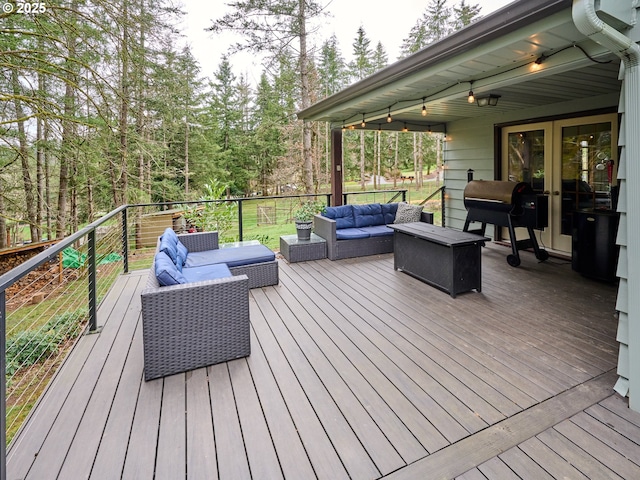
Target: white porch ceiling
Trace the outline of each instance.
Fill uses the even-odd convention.
[[[406,123],[409,129],[432,128],[437,131],[437,126],[461,119],[484,116],[490,107],[492,113],[506,112],[566,101],[585,99],[619,91],[619,60],[576,30],[571,17],[571,1],[546,0],[547,16],[538,13],[531,5],[540,3],[520,0],[496,12],[473,25],[359,82],[299,113],[299,117],[311,120],[330,122],[333,127],[353,125],[359,129],[364,115],[367,129],[400,130]],[[477,97],[491,93],[501,96],[497,106],[481,108],[466,101],[470,87]],[[428,111],[427,117],[421,116],[423,97]],[[540,55],[545,57],[537,70],[532,69]],[[513,16],[518,16],[519,22],[504,26]],[[390,109],[394,121],[390,124],[385,121]]]

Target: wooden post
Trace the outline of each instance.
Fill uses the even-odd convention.
[[[332,161],[331,180],[332,206],[343,205],[343,163],[342,140],[342,132],[341,128],[331,129],[331,157]]]

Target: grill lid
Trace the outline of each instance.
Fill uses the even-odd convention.
[[[500,203],[510,205],[514,205],[518,203],[518,198],[520,195],[532,192],[531,186],[523,182],[498,181],[474,180],[468,183],[464,190],[464,196],[465,200],[473,200]]]

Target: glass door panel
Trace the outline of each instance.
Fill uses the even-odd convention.
[[[612,192],[615,188],[617,173],[617,114],[610,114],[559,121],[554,123],[554,151],[559,160],[554,167],[554,188],[560,191],[561,204],[556,220],[556,231],[552,243],[563,251],[571,251],[571,240],[574,211],[587,208],[613,209]]]
[[[502,132],[503,143],[502,162],[503,180],[528,183],[537,194],[547,193],[550,188],[551,156],[552,122],[545,122],[536,124],[514,126],[504,128]],[[548,246],[551,240],[550,228],[543,231],[536,231],[536,235],[540,244]],[[505,240],[509,238],[508,229],[503,227],[502,236]],[[527,231],[519,235],[517,228],[516,233],[519,238],[528,238]]]
[[[608,175],[611,170],[609,162],[612,158],[611,122],[605,122],[571,126],[562,128],[562,203],[562,226],[561,231],[563,235],[571,235],[572,212],[579,209],[600,207],[605,208],[610,208],[610,200],[611,186],[613,179],[609,179]]]
[[[538,130],[509,132],[507,135],[508,153],[507,157],[508,161],[508,167],[507,172],[509,181],[518,182],[524,182],[530,184],[536,193],[541,193],[544,191],[545,171],[545,132],[543,128]]]

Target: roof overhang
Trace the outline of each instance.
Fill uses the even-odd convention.
[[[621,85],[618,79],[619,60],[602,47],[587,38],[575,28],[571,15],[572,0],[546,0],[540,1],[518,0],[454,34],[299,112],[298,117],[305,120],[330,122],[332,127],[360,127],[364,119],[366,129],[400,130],[407,126],[410,130],[425,129],[441,130],[449,122],[486,115],[488,107],[494,113],[505,112],[564,101],[579,100],[618,91]],[[479,107],[466,101],[470,89],[477,96],[492,94],[501,96],[496,106]],[[423,104],[428,115],[422,116]],[[389,112],[393,121],[387,124]]]

